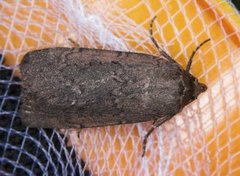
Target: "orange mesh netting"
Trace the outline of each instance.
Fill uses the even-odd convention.
[[[149,138],[145,157],[141,159],[142,141],[152,122],[88,129],[83,129],[78,137],[77,132],[68,130],[64,132],[69,138],[68,145],[73,145],[78,157],[85,161],[85,168],[95,175],[236,175],[240,175],[240,30],[240,16],[229,2],[221,0],[163,0],[159,1],[153,0],[133,0],[129,1],[121,0],[67,0],[31,1],[19,0],[17,1],[0,1],[0,49],[7,59],[5,64],[13,66],[16,70],[15,74],[20,75],[16,67],[21,61],[23,55],[27,52],[35,49],[59,46],[72,46],[68,39],[73,39],[82,47],[110,49],[146,53],[158,56],[158,51],[151,42],[149,34],[149,27],[152,17],[157,16],[153,29],[155,37],[160,45],[184,68],[193,50],[205,39],[211,38],[211,42],[203,46],[197,53],[193,61],[191,73],[208,86],[208,90],[200,95],[198,99],[183,109],[183,111],[157,129]]]

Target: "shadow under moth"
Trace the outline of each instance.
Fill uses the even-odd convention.
[[[144,156],[148,136],[152,133],[154,129],[169,119],[182,110],[184,106],[196,99],[200,93],[204,92],[207,88],[205,84],[200,83],[190,72],[192,60],[197,50],[210,39],[205,40],[194,50],[189,60],[185,70],[163,50],[158,45],[152,34],[152,25],[155,18],[151,21],[150,28],[150,33],[152,41],[159,51],[159,56],[128,52],[95,49],[79,48],[66,48],[62,47],[41,49],[29,52],[25,55],[22,63],[20,66],[22,77],[22,86],[23,88],[21,97],[22,101],[20,112],[23,122],[28,126],[32,127],[55,128],[85,128],[124,124],[143,122],[153,120],[153,124],[151,128],[147,133],[143,141],[143,151],[142,156]]]

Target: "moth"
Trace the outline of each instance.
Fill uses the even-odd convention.
[[[22,76],[22,93],[21,97],[22,101],[20,112],[22,120],[26,125],[32,127],[55,128],[86,128],[143,122],[153,120],[152,126],[145,136],[143,142],[143,151],[142,156],[144,156],[148,136],[160,125],[171,118],[183,109],[183,107],[196,99],[200,93],[204,92],[208,88],[205,84],[198,82],[197,78],[190,74],[190,70],[193,58],[197,50],[203,45],[211,39],[208,39],[201,43],[193,52],[189,60],[185,70],[168,54],[160,48],[153,36],[152,32],[152,28],[155,17],[150,23],[150,36],[155,46],[159,51],[159,56],[128,52],[95,49],[79,48],[65,48],[61,47],[49,48],[28,52],[24,57],[20,68]]]

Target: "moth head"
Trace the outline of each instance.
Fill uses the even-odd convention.
[[[197,99],[198,95],[207,90],[207,86],[205,84],[198,82],[198,79],[194,77],[194,76],[190,74],[191,64],[192,64],[192,60],[197,51],[206,43],[209,41],[210,41],[210,39],[206,39],[208,40],[203,41],[192,53],[188,62],[185,73],[183,76],[183,87],[181,91],[182,95],[182,104],[185,105],[191,102],[196,99]]]
[[[189,73],[185,72],[186,75],[183,76],[183,83],[182,81],[183,88],[181,90],[182,98],[182,102],[183,106],[187,104],[188,104],[196,99],[201,93],[206,91],[207,90],[207,86],[204,84],[199,82],[197,78],[196,78],[192,75]]]
[[[198,82],[198,81],[195,77],[194,80],[195,78],[194,83],[194,84],[193,88],[194,86],[193,98],[196,99],[200,93],[201,94],[203,91],[204,93],[207,89],[207,86],[205,84]]]

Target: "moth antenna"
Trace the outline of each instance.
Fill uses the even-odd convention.
[[[206,43],[212,39],[206,39],[206,40],[201,43],[201,44],[196,47],[196,48],[192,53],[188,62],[187,66],[186,67],[186,71],[189,72],[191,68],[192,62],[192,60],[197,51]]]
[[[150,28],[149,32],[151,37],[151,39],[153,43],[158,50],[160,55],[166,59],[171,62],[176,63],[175,60],[174,61],[168,53],[167,53],[161,48],[160,47],[157,42],[153,36],[153,29],[152,31],[154,21],[156,18],[156,17],[155,15],[150,24]]]
[[[150,135],[154,130],[154,129],[158,127],[170,118],[166,117],[162,117],[158,119],[153,122],[152,126],[145,136],[144,137],[142,151],[142,155],[140,156],[144,157],[146,149],[147,140]]]
[[[153,31],[152,27],[153,29],[153,24],[156,18],[156,16],[154,16],[154,18],[152,20],[150,24],[150,28],[149,32],[150,32],[151,39],[156,48],[160,51],[161,51],[161,49],[158,44],[154,37],[153,36]]]

